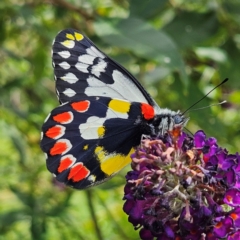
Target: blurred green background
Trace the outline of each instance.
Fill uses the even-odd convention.
[[[216,136],[220,145],[235,153],[240,147],[240,139],[239,135],[240,121],[240,0],[198,0],[133,0],[129,1],[111,0],[48,0],[44,1],[34,0],[0,0],[0,7],[0,183],[0,239],[46,240],[51,239],[83,239],[98,240],[138,239],[138,234],[128,222],[127,217],[122,210],[122,201],[125,170],[106,183],[86,191],[78,191],[63,187],[54,181],[45,167],[45,158],[39,147],[41,126],[48,113],[59,104],[54,91],[53,70],[51,64],[51,43],[60,30],[71,27],[82,31],[102,50],[123,65],[134,74],[161,106],[183,111],[227,77],[229,81],[196,106],[197,108],[227,100],[225,104],[187,113],[191,118],[187,127],[192,133],[201,128],[210,136]]]

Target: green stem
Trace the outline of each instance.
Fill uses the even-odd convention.
[[[98,240],[103,240],[103,237],[100,229],[97,222],[97,218],[95,212],[94,206],[93,205],[92,194],[92,190],[89,190],[89,189],[85,191],[87,196],[87,201],[89,209],[91,215],[95,230],[96,234]]]

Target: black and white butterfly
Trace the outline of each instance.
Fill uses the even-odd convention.
[[[54,41],[52,57],[56,83],[56,92],[61,104],[51,112],[43,124],[42,131],[41,148],[46,154],[48,170],[56,176],[57,180],[75,188],[81,189],[98,184],[110,178],[130,162],[130,155],[140,143],[142,135],[160,136],[166,133],[182,129],[188,120],[179,112],[172,111],[168,109],[161,109],[135,78],[123,67],[100,51],[89,39],[77,30],[68,29],[60,32]]]

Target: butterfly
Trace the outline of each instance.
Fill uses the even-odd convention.
[[[42,127],[41,148],[46,155],[46,164],[49,171],[54,174],[57,180],[77,189],[82,189],[96,185],[109,179],[118,172],[130,162],[130,155],[134,152],[134,148],[139,145],[143,135],[162,136],[168,132],[176,132],[184,127],[188,119],[183,114],[167,109],[161,109],[138,81],[122,66],[99,50],[85,35],[76,30],[67,29],[58,33],[53,43],[52,55],[57,94],[60,104],[47,117]]]

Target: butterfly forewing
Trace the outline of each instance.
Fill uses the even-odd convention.
[[[57,36],[53,44],[53,63],[56,82],[56,91],[61,103],[71,101],[80,97],[82,98],[92,96],[106,96],[112,98],[124,99],[133,102],[133,101],[147,103],[151,105],[156,109],[160,109],[157,105],[136,79],[125,69],[113,60],[100,51],[88,38],[76,30],[68,29],[60,32]]]

